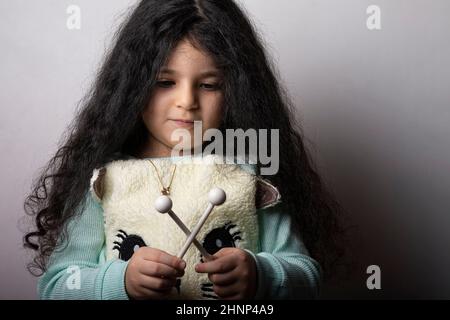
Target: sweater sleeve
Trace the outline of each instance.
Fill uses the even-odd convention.
[[[85,198],[86,204],[82,213],[70,220],[67,227],[68,239],[64,241],[64,245],[60,246],[50,256],[46,272],[38,279],[38,294],[41,299],[86,299],[93,300],[116,299],[128,299],[124,281],[127,262],[117,259],[106,262],[103,249],[105,241],[105,237],[102,208],[93,198],[89,191]]]
[[[291,234],[291,220],[289,215],[283,214],[281,210],[282,205],[278,204],[276,206],[258,210],[258,221],[260,233],[259,240],[260,252],[256,254],[247,250],[254,258],[257,266],[258,280],[257,290],[255,299],[314,299],[318,297],[321,278],[321,268],[317,261],[310,257],[308,252],[301,240]]]

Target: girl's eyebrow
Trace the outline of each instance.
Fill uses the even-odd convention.
[[[219,77],[221,74],[219,70],[215,69],[211,70],[210,70],[200,73],[199,75],[202,77],[215,77],[213,76]],[[160,71],[161,75],[162,73],[171,74],[177,74],[177,71],[166,67],[162,67]]]

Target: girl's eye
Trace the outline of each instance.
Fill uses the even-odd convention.
[[[204,83],[200,85],[202,87],[207,90],[214,91],[220,89],[220,85],[218,84],[210,84]]]
[[[220,89],[220,85],[218,84],[203,83],[199,86],[202,88],[209,91],[214,91]],[[169,88],[176,84],[175,83],[174,81],[166,80],[161,80],[156,82],[159,87],[165,88]]]
[[[174,83],[173,81],[165,80],[160,80],[162,81],[157,81],[157,85],[160,87],[164,88],[168,88],[171,87]]]

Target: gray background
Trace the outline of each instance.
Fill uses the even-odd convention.
[[[450,198],[450,92],[449,88],[450,68],[450,2],[446,0],[345,0],[338,1],[326,0],[247,0],[241,1],[265,39],[269,52],[277,64],[281,79],[296,104],[310,148],[324,177],[348,212],[350,223],[358,226],[358,232],[352,236],[352,250],[357,260],[357,267],[349,280],[342,284],[325,287],[325,296],[335,298],[450,298],[449,216]],[[39,170],[54,153],[61,135],[72,118],[78,102],[89,87],[113,32],[129,6],[136,2],[129,0],[71,0],[10,1],[0,0],[0,104],[2,113],[0,119],[1,188],[0,199],[0,298],[36,299],[36,279],[28,274],[24,266],[29,257],[21,247],[22,229],[19,220],[23,215],[23,200]],[[382,31],[369,31],[366,27],[366,8],[371,4],[380,5],[382,12]],[[82,30],[71,31],[66,28],[66,8],[71,4],[79,5],[82,11]],[[381,267],[381,290],[371,291],[366,288],[366,267],[374,263]]]

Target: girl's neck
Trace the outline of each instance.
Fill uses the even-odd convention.
[[[136,157],[139,158],[143,159],[148,158],[160,158],[181,157],[188,156],[192,155],[191,151],[185,152],[184,153],[182,149],[178,152],[174,152],[172,155],[173,150],[168,148],[146,148],[139,152],[138,152]]]
[[[155,139],[154,138],[150,138],[148,142],[144,144],[138,152],[137,154],[137,158],[157,158],[170,157],[172,152],[172,149],[167,146],[162,144],[163,143],[155,143]]]

